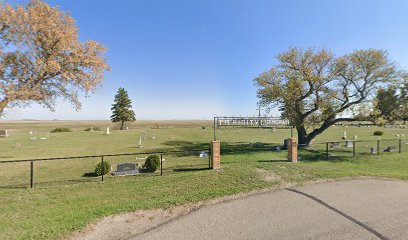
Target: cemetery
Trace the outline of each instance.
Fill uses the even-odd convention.
[[[0,2],[0,239],[75,239],[96,221],[124,213],[147,220],[143,231],[148,232],[147,224],[160,223],[155,217],[158,211],[166,215],[162,223],[168,223],[174,208],[184,206],[179,215],[217,201],[225,203],[248,194],[278,189],[291,201],[282,201],[282,206],[303,211],[307,221],[321,219],[313,207],[318,206],[336,213],[340,219],[349,221],[381,239],[388,239],[368,226],[374,221],[355,219],[325,200],[299,190],[301,185],[353,178],[385,178],[389,180],[408,181],[408,72],[399,38],[382,39],[402,33],[397,21],[389,26],[365,25],[371,16],[390,18],[379,9],[366,3],[358,7],[371,10],[369,16],[349,10],[350,15],[321,21],[323,31],[297,31],[297,29],[311,29],[309,12],[330,13],[334,9],[351,6],[311,3],[297,8],[281,2],[283,11],[266,1],[248,4],[219,2],[152,3],[129,1],[119,4],[93,2],[75,3],[60,1],[61,7],[42,0]],[[269,221],[260,220],[253,210],[242,217],[255,214],[252,226],[270,230]],[[347,24],[346,39],[330,27],[344,25],[343,18],[360,24]],[[292,203],[294,193],[312,207]],[[126,238],[119,234],[112,239],[129,239],[139,236],[128,231]],[[267,200],[255,204],[262,212],[264,205],[276,207]],[[330,234],[351,234],[347,229],[334,229]],[[270,25],[284,18],[288,19],[277,27]],[[249,230],[238,224],[231,229]],[[318,226],[304,225],[308,232]],[[379,38],[387,49],[372,40]],[[102,234],[93,239],[110,239]],[[372,185],[371,192],[382,193]],[[405,7],[392,6],[395,12]],[[127,231],[121,228],[113,231],[119,233]],[[330,189],[330,197],[338,189]],[[277,226],[278,231],[288,229]],[[199,219],[200,224],[208,223]]]

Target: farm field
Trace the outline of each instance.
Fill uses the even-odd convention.
[[[212,121],[138,121],[127,131],[118,131],[109,121],[19,121],[13,122],[1,121],[0,128],[10,130],[10,138],[0,138],[0,161],[57,157],[165,151],[179,151],[179,153],[165,154],[164,175],[153,174],[123,177],[106,176],[105,184],[100,183],[100,178],[86,176],[100,160],[96,158],[56,161],[35,162],[35,189],[27,189],[29,180],[29,163],[14,163],[0,164],[0,202],[0,239],[56,239],[65,237],[74,231],[81,229],[96,219],[113,214],[142,209],[161,208],[249,191],[279,186],[288,182],[300,184],[317,179],[332,179],[350,176],[373,176],[408,179],[408,141],[402,137],[402,153],[386,153],[382,151],[377,155],[369,154],[370,148],[376,145],[376,141],[368,142],[358,142],[356,149],[357,155],[354,159],[349,148],[330,149],[330,160],[325,159],[325,144],[318,143],[328,141],[340,141],[344,130],[350,138],[356,134],[359,140],[397,139],[396,134],[408,136],[408,129],[369,127],[333,127],[318,137],[310,149],[300,151],[300,163],[294,164],[286,161],[287,151],[271,151],[272,146],[282,145],[283,139],[290,137],[290,129],[280,129],[276,132],[266,129],[227,128],[216,130],[217,137],[222,143],[221,171],[208,170],[208,158],[198,158],[199,152],[208,149],[213,136]],[[112,164],[123,162],[134,162],[143,163],[143,156],[124,156],[104,159]],[[69,127],[73,132],[63,133],[49,133],[55,127]],[[388,146],[398,146],[398,140],[382,142],[381,150]],[[144,137],[143,148],[137,148],[140,135]],[[384,131],[383,137],[373,136],[375,130]],[[89,127],[100,127],[101,131],[83,131]],[[110,135],[104,134],[108,125],[112,130]],[[5,185],[16,185],[9,188]]]

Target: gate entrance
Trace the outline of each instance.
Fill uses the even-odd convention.
[[[232,162],[245,160],[249,163],[255,161],[287,161],[288,157],[288,153],[285,150],[289,147],[284,145],[284,140],[291,137],[291,125],[289,120],[276,117],[214,117],[213,140],[212,144],[222,145],[219,148],[218,156],[222,156],[222,162]],[[219,161],[215,154],[212,161],[215,162]],[[277,153],[272,155],[271,152]],[[285,143],[289,143],[287,140]]]

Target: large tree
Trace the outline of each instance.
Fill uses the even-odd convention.
[[[62,97],[71,102],[78,110],[81,106],[78,96],[78,92],[83,92],[87,95],[93,92],[103,79],[105,71],[109,69],[103,54],[107,51],[105,47],[94,41],[80,42],[78,36],[78,29],[73,18],[68,14],[39,0],[32,0],[25,6],[16,6],[6,5],[0,6],[0,117],[6,107],[12,104],[17,104],[35,101],[53,110],[57,97]]]
[[[349,112],[352,108],[367,101],[371,101],[379,87],[384,87],[397,81],[406,80],[406,74],[401,70],[390,60],[385,51],[373,49],[355,51],[349,54],[337,57],[330,51],[325,49],[307,49],[291,48],[287,51],[282,53],[277,56],[278,63],[270,69],[262,73],[254,79],[255,83],[259,88],[257,92],[263,104],[283,109],[282,117],[291,118],[297,130],[299,143],[308,145],[312,139],[323,132],[335,123],[360,120]],[[305,125],[310,117],[317,115],[320,116],[320,122],[318,127],[311,131],[307,131]]]
[[[136,120],[134,111],[132,109],[132,102],[128,95],[127,91],[123,88],[119,88],[117,93],[115,96],[114,104],[112,106],[111,111],[112,109],[112,114],[111,118],[112,122],[120,122],[121,126],[120,129],[123,130],[125,121],[126,122],[132,122]]]

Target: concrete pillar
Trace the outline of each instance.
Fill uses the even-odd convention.
[[[297,139],[295,138],[289,138],[288,141],[288,160],[294,163],[296,163],[298,160],[298,146]]]
[[[220,170],[220,141],[212,141],[211,146],[212,152],[211,156],[212,164],[212,169],[218,170],[219,168]]]

